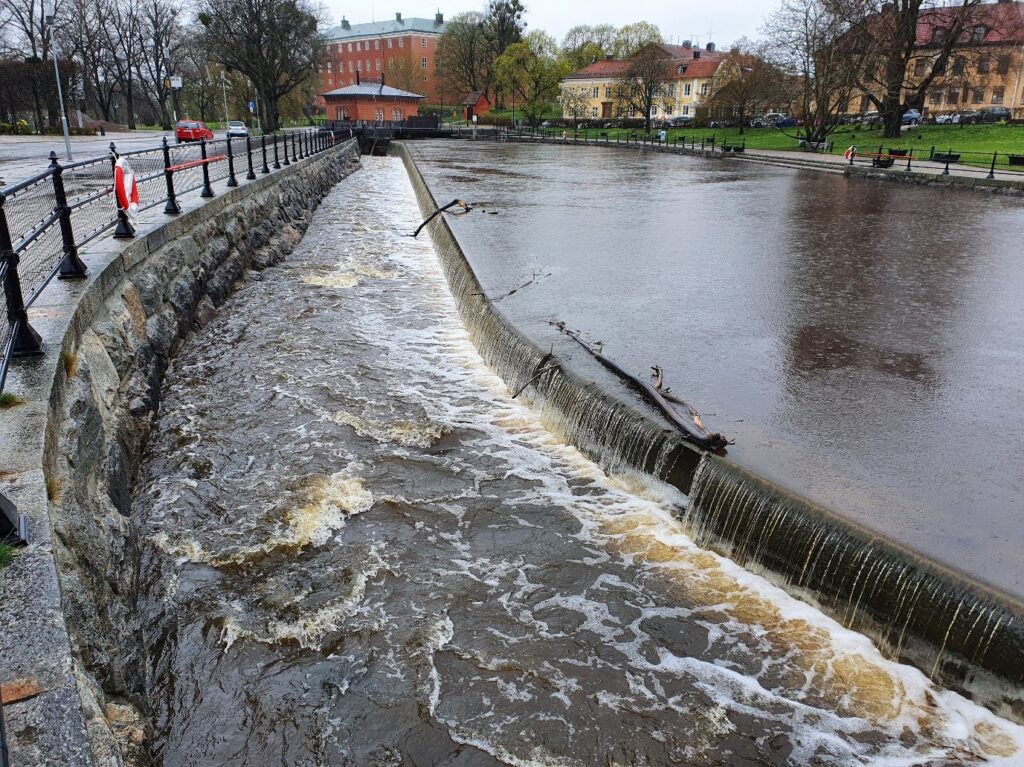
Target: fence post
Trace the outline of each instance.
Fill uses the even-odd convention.
[[[270,172],[270,168],[268,167],[266,142],[265,135],[261,133],[261,145],[262,163],[261,174],[267,174]]]
[[[256,176],[254,170],[252,156],[251,139],[247,132],[245,141],[246,145],[247,163],[247,167],[246,180],[255,180]]]
[[[71,210],[68,205],[62,176],[63,168],[59,163],[56,153],[51,151],[50,155],[55,201],[55,211],[58,215],[63,248],[63,257],[59,269],[59,279],[72,279],[83,278],[87,275],[88,270],[84,263],[80,260],[75,243],[71,219]]]
[[[278,138],[276,133],[273,134],[273,149],[274,159],[273,170],[281,170],[281,164],[279,160],[278,147]]]
[[[235,177],[233,153],[231,139],[231,135],[226,136],[227,156],[229,173],[226,185],[228,187],[237,187],[238,183],[236,177]]]
[[[164,163],[164,169],[167,192],[167,201],[163,212],[168,215],[173,215],[180,214],[181,208],[177,202],[173,182],[173,172],[171,169],[170,153],[167,138],[163,136],[162,143],[162,148]]]
[[[907,165],[905,169],[906,173],[912,172],[912,166],[911,168],[913,153],[913,149],[911,149],[908,154],[908,158]],[[851,163],[852,165],[852,158]]]
[[[43,348],[40,336],[29,324],[22,293],[17,267],[20,259],[14,252],[4,206],[7,197],[0,191],[0,262],[7,262],[7,268],[3,285],[5,293],[7,310],[7,320],[12,328],[16,328],[16,332],[12,340],[12,356],[18,357],[43,355]]]
[[[211,198],[215,196],[211,186],[210,180],[207,147],[205,138],[202,138],[200,144],[202,164],[203,182],[203,187],[201,193],[201,198]]]
[[[995,167],[997,159],[997,152],[993,152],[992,162],[991,163],[990,170],[986,178],[989,179],[995,179]]]
[[[282,140],[284,156],[283,165],[288,166],[291,164],[289,160],[288,145],[289,141],[287,132],[282,134]]]

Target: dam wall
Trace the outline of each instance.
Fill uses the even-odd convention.
[[[47,345],[45,357],[13,367],[8,389],[25,401],[0,415],[3,490],[28,520],[28,544],[0,574],[0,679],[12,692],[4,711],[11,762],[16,765],[140,765],[153,763],[149,748],[149,717],[145,705],[145,655],[137,611],[139,551],[131,519],[133,490],[160,402],[161,384],[174,355],[192,329],[209,321],[232,291],[246,279],[262,279],[259,271],[282,260],[300,240],[321,200],[335,184],[358,166],[358,146],[352,140],[233,189],[221,189],[213,200],[183,200],[184,213],[164,223],[142,225],[130,244],[108,238],[93,243],[83,255],[92,270],[85,281],[53,283],[34,306],[32,320]]]
[[[443,215],[428,224],[442,267],[470,335],[484,360],[509,386],[537,408],[549,427],[609,471],[638,470],[674,485],[689,496],[688,508],[679,512],[694,540],[765,576],[789,592],[821,608],[845,626],[871,636],[887,656],[913,664],[938,683],[957,690],[1009,719],[1024,722],[1024,605],[1013,598],[913,552],[884,536],[745,470],[726,457],[700,452],[652,413],[612,395],[573,371],[567,362],[529,340],[487,296]],[[407,148],[398,142],[391,150],[405,162],[424,217],[439,207]]]

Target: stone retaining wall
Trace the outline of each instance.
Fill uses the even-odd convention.
[[[248,275],[284,259],[300,239],[322,197],[358,164],[358,147],[353,140],[205,201],[189,199],[183,214],[166,222],[143,227],[129,245],[108,238],[92,245],[84,255],[92,271],[88,281],[52,284],[33,308],[31,321],[49,344],[45,358],[15,362],[7,389],[27,402],[0,414],[0,481],[3,491],[28,517],[30,543],[0,575],[0,682],[23,680],[19,700],[4,707],[12,765],[140,765],[149,764],[149,725],[144,706],[145,648],[140,643],[135,603],[138,557],[130,516],[133,489],[159,403],[162,379],[169,362],[193,327],[207,323],[227,296]]]

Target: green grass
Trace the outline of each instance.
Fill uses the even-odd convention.
[[[14,549],[6,544],[0,542],[0,568],[6,567],[13,561],[14,553]]]
[[[0,395],[0,409],[8,409],[25,403],[25,400],[18,396],[10,392],[2,392]]]
[[[880,145],[886,152],[889,148],[913,150],[914,157],[927,159],[933,147],[936,152],[951,151],[962,154],[961,163],[983,166],[988,166],[994,151],[999,153],[997,165],[1005,168],[1008,154],[1024,154],[1024,125],[943,125],[915,126],[904,131],[899,139],[885,139],[881,127],[853,125],[843,126],[828,138],[833,145],[831,153],[841,155],[849,145],[856,145],[861,152],[877,152]],[[747,148],[754,149],[800,151],[799,141],[786,133],[795,134],[795,129],[747,128],[741,136],[738,128],[715,129],[705,128],[674,128],[668,130],[668,140],[694,142],[697,147],[703,139],[707,144],[713,136],[716,145],[745,143]],[[604,132],[610,141],[624,141],[628,135],[642,136],[642,130],[616,129],[581,129],[578,136],[604,140]],[[563,128],[548,130],[551,135],[560,136]],[[572,128],[566,130],[572,136]]]

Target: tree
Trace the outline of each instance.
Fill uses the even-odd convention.
[[[461,95],[471,91],[485,91],[489,87],[488,74],[489,44],[483,30],[483,14],[476,12],[466,12],[458,14],[449,20],[438,43],[437,54],[437,68],[439,77],[445,89],[452,93]]]
[[[666,41],[656,25],[643,21],[631,24],[627,24],[618,30],[615,36],[611,51],[615,58],[623,59],[630,58],[647,45],[654,44],[661,45]]]
[[[570,81],[561,86],[561,92],[559,98],[563,111],[563,115],[571,118],[575,129],[579,119],[587,117],[590,101],[590,95],[587,88],[575,85]]]
[[[572,70],[581,69],[603,58],[612,52],[617,31],[612,25],[604,24],[595,26],[579,25],[572,27],[567,33],[561,45],[561,52],[568,65]]]
[[[203,40],[212,58],[227,67],[245,74],[258,89],[266,131],[273,131],[279,127],[279,101],[315,74],[322,54],[322,41],[317,29],[319,18],[309,0],[200,0],[199,21],[204,26]]]
[[[629,66],[615,85],[616,91],[615,103],[618,116],[631,116],[629,112],[639,113],[643,116],[645,133],[650,134],[652,114],[655,107],[666,103],[668,99],[668,84],[672,77],[671,57],[661,44],[651,43],[640,49],[630,60]]]
[[[388,57],[385,72],[385,82],[393,87],[410,92],[415,92],[422,82],[419,65],[410,58],[405,56]]]
[[[956,53],[977,49],[985,35],[976,36],[970,33],[980,0],[954,0],[950,5],[943,5],[940,0],[888,0],[877,7],[865,9],[856,5],[852,8],[851,28],[856,32],[856,45],[860,55],[861,88],[878,110],[884,125],[885,137],[895,138],[900,135],[902,114],[911,107],[921,107],[935,80],[945,74]],[[926,30],[928,50],[923,52],[918,45],[919,29]]]
[[[499,83],[512,94],[513,104],[518,106],[529,124],[537,125],[552,102],[557,96],[561,79],[567,71],[567,64],[559,57],[557,45],[551,36],[536,29],[519,42],[511,44],[495,63]]]
[[[777,65],[785,73],[787,85],[791,87],[801,124],[795,135],[809,143],[823,142],[840,124],[839,116],[858,88],[857,47],[850,25],[844,13],[837,12],[834,0],[783,0],[782,7],[771,16],[765,28],[768,39],[768,48]]]
[[[738,119],[741,135],[749,118],[755,114],[763,112],[784,98],[785,76],[779,68],[767,60],[763,52],[742,49],[737,46],[722,60],[712,82],[711,93],[705,104],[712,116],[734,117]]]
[[[108,16],[110,3],[106,0],[69,0],[65,3],[64,38],[70,48],[68,52],[80,62],[86,101],[88,110],[108,121],[112,119],[112,109],[117,89],[117,82],[111,67],[111,52],[107,46],[105,27],[109,24]]]
[[[497,87],[498,81],[495,69],[497,59],[503,55],[509,46],[521,40],[526,23],[521,19],[526,7],[518,0],[490,0],[483,22],[483,32],[490,48],[486,62],[488,80],[494,88],[494,104],[499,108],[503,106],[502,91]]]
[[[127,127],[133,130],[136,126],[135,92],[138,82],[138,74],[142,52],[141,44],[142,32],[142,16],[139,6],[132,0],[113,0],[109,6],[108,25],[104,30],[106,39],[106,46],[110,52],[111,71],[125,102]]]
[[[178,16],[178,11],[162,0],[146,0],[141,6],[142,48],[140,57],[143,80],[152,105],[160,117],[161,127],[165,130],[171,129],[171,115],[168,109],[168,100],[174,98],[169,77],[176,73],[179,63],[179,52],[184,40]]]

